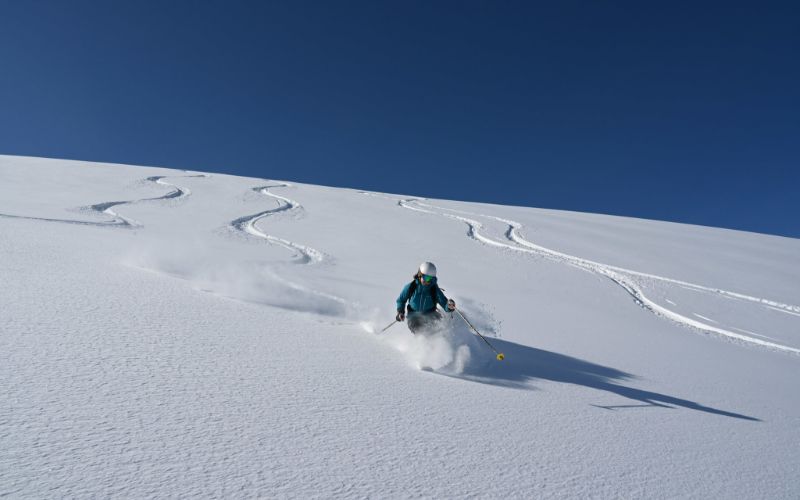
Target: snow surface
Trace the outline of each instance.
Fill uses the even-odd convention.
[[[580,213],[435,200],[209,173],[0,155],[0,497],[157,496],[451,498],[799,498],[800,491],[800,240],[711,228]],[[444,291],[505,358],[503,362],[454,314],[435,335],[414,337],[399,323],[380,333],[394,319],[394,298],[423,260],[436,262]]]

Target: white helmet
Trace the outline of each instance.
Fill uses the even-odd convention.
[[[419,273],[435,277],[437,272],[436,266],[430,262],[423,262],[419,267]]]

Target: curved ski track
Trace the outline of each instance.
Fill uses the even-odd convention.
[[[781,303],[766,299],[691,283],[605,264],[574,256],[546,248],[526,240],[519,232],[523,225],[515,221],[494,216],[440,207],[424,203],[418,199],[401,199],[396,202],[400,207],[410,210],[450,218],[467,224],[469,237],[475,240],[492,246],[546,258],[582,269],[606,277],[626,291],[638,305],[658,316],[696,330],[785,352],[800,354],[800,349],[743,335],[690,318],[662,306],[648,298],[633,277],[637,277],[674,284],[700,291],[707,292],[756,303],[790,313],[800,313],[800,306]],[[480,217],[497,221],[507,225],[505,232],[506,241],[497,240],[481,234],[483,223],[469,217]]]
[[[82,207],[83,210],[89,210],[103,214],[110,215],[113,219],[109,221],[87,221],[64,219],[57,219],[36,217],[5,214],[0,214],[0,217],[13,218],[72,224],[97,226],[106,227],[110,226],[131,228],[142,227],[142,224],[121,215],[111,209],[117,206],[137,203],[142,202],[185,198],[191,194],[190,189],[180,187],[162,180],[168,176],[151,176],[143,180],[174,188],[167,194],[158,197],[121,201],[105,202]],[[208,177],[207,173],[198,175],[176,176],[179,177]]]
[[[260,230],[256,225],[258,221],[269,216],[284,212],[304,210],[301,204],[293,200],[270,192],[268,189],[282,187],[292,187],[286,183],[281,184],[255,187],[252,190],[270,197],[276,200],[279,205],[275,208],[237,219],[230,223],[230,227],[278,245],[292,252],[298,257],[295,262],[301,264],[317,264],[329,259],[324,253],[311,247],[268,234]],[[290,288],[302,292],[314,295],[346,305],[347,301],[340,297],[320,291],[308,288],[279,276],[274,271],[269,271],[270,275]]]
[[[298,256],[298,262],[305,264],[322,262],[325,258],[324,254],[316,249],[265,233],[256,227],[259,220],[278,213],[292,211],[300,211],[304,208],[295,201],[269,192],[269,188],[284,187],[290,187],[290,184],[283,184],[256,187],[252,190],[273,198],[279,203],[277,207],[231,221],[230,226],[235,229],[266,240],[290,250]]]

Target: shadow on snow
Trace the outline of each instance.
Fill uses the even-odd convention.
[[[505,361],[499,362],[474,363],[466,367],[461,374],[449,376],[486,384],[530,390],[535,389],[528,382],[538,379],[578,385],[615,394],[644,404],[604,406],[592,405],[607,410],[637,407],[657,407],[668,408],[681,407],[723,416],[753,421],[762,421],[757,418],[713,408],[691,401],[667,395],[625,386],[619,382],[636,379],[633,375],[608,367],[560,354],[494,338],[490,340],[497,350],[506,353]]]

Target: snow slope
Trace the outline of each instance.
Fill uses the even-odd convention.
[[[800,240],[711,228],[580,213],[435,200],[208,173],[0,155],[0,497],[125,496],[532,498],[797,498],[800,493]],[[423,259],[437,263],[444,292],[506,358],[502,363],[456,316],[447,317],[441,332],[429,338],[411,336],[403,324],[378,332],[393,320],[394,299]]]

